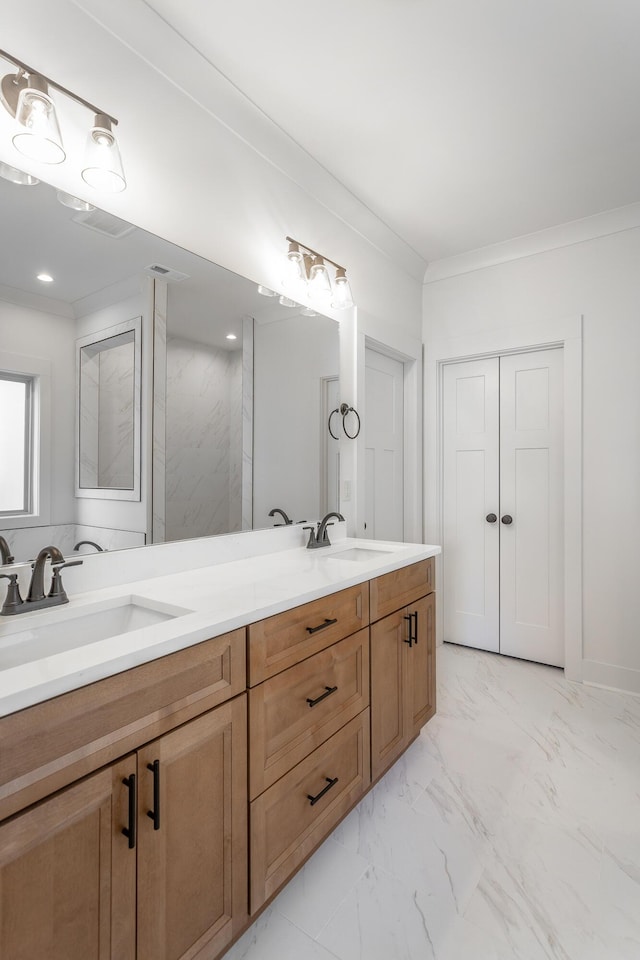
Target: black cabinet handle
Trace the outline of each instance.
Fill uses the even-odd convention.
[[[497,515],[494,513],[490,513],[488,514],[487,514],[485,520],[489,523],[495,523],[497,520]]]
[[[137,817],[136,778],[136,774],[132,774],[128,777],[123,779],[122,782],[128,789],[128,827],[122,829],[122,834],[128,838],[128,846],[130,850],[136,847],[136,821]]]
[[[329,696],[333,693],[337,691],[338,687],[333,685],[333,687],[325,686],[325,692],[316,698],[315,699],[307,698],[306,697],[306,701],[309,705],[309,707],[313,707]]]
[[[320,800],[338,781],[337,777],[332,779],[327,777],[325,778],[327,785],[315,796],[307,795],[307,798],[310,802],[311,807]]]
[[[510,515],[506,514],[502,516],[501,521],[503,524],[508,525],[512,524],[513,520],[513,519]]]
[[[147,811],[147,816],[154,821],[154,830],[160,830],[160,763],[157,758],[153,763],[147,765],[147,769],[153,773],[153,810]]]
[[[306,627],[307,632],[311,635],[328,627],[338,622],[336,617],[333,619],[325,618],[324,622],[318,626],[312,627]]]
[[[403,642],[407,643],[411,648],[413,644],[413,635],[412,624],[413,620],[412,618],[412,614],[404,615],[404,619],[409,622],[408,639],[404,639]]]
[[[414,627],[413,636],[414,644],[418,646],[418,612],[416,611],[410,615],[414,620]]]

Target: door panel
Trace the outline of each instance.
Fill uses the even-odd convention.
[[[138,960],[181,960],[216,955],[230,941],[234,933],[232,915],[241,923],[247,909],[246,844],[247,815],[246,798],[246,697],[242,695],[144,747],[139,753]],[[158,830],[148,812],[157,813],[159,804]],[[158,776],[159,796],[154,795],[154,778]],[[158,775],[148,769],[158,760]]]
[[[497,585],[499,572],[499,523],[487,523],[486,516],[499,511],[499,362],[497,358],[446,365],[444,373],[444,549],[443,554],[444,640],[497,652],[499,648],[499,609]]]
[[[127,791],[122,781],[135,772],[135,757],[129,757],[74,785],[0,826],[0,956],[9,960],[133,960],[135,953],[135,912],[136,850],[130,848],[121,830],[128,824]]]
[[[560,666],[564,663],[563,586],[563,524],[562,429],[563,417],[562,350],[555,349],[502,357],[500,363],[501,425],[500,429],[501,469],[501,516],[508,515],[514,519],[510,525],[500,523],[501,551],[501,636],[500,651],[509,655]]]

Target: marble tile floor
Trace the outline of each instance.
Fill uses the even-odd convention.
[[[438,712],[409,750],[344,821],[265,912],[226,955],[225,960],[640,960],[640,698],[568,682],[558,669],[446,644],[438,650]]]

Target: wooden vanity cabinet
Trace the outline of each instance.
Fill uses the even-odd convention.
[[[247,695],[243,692],[229,700],[232,689],[245,689],[245,630],[239,630],[57,698],[57,705],[70,708],[58,717],[62,730],[72,735],[69,718],[79,718],[75,696],[84,704],[88,690],[93,693],[87,724],[72,732],[85,738],[85,747],[77,752],[95,761],[107,747],[138,740],[136,750],[0,823],[0,957],[9,960],[214,960],[248,922],[247,809]],[[0,721],[20,722],[32,733],[31,758],[47,755],[48,730],[35,731],[44,703]],[[111,721],[110,735],[98,738],[94,711],[102,711]],[[58,777],[75,769],[76,753],[57,760]],[[108,709],[103,684],[121,695]],[[46,767],[32,773],[33,784],[41,786]],[[13,797],[21,784],[8,781],[6,788]]]
[[[371,755],[372,779],[376,780],[404,751],[435,712],[435,596],[433,592],[433,560],[427,560],[371,581],[371,616],[387,610],[399,601],[414,597],[413,601],[371,624]]]
[[[370,784],[369,641],[368,623],[369,595],[368,583],[364,583],[249,626],[250,857],[250,913],[254,913],[281,887],[364,794]]]

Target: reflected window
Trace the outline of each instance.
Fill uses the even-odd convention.
[[[0,371],[0,448],[0,517],[7,517],[31,513],[34,499],[34,475],[33,466],[35,459],[33,445],[35,432],[33,428],[34,406],[34,377]]]

